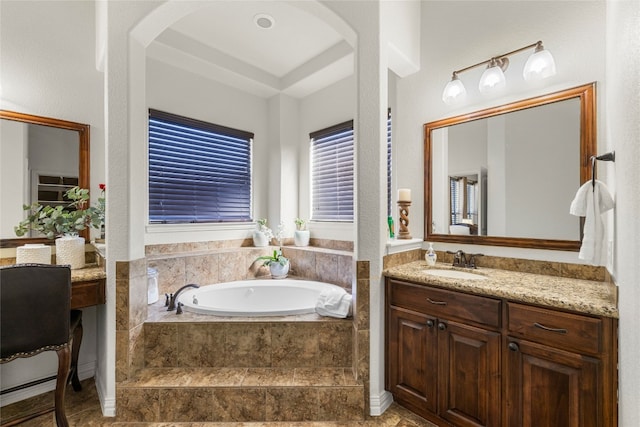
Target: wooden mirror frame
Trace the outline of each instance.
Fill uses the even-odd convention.
[[[432,233],[432,163],[431,150],[432,146],[431,133],[435,129],[530,108],[579,97],[580,103],[580,181],[581,185],[591,178],[590,161],[591,156],[596,155],[596,119],[595,82],[553,93],[523,100],[466,114],[431,122],[424,125],[424,190],[425,210],[424,241],[487,245],[541,249],[572,251],[579,251],[582,241],[490,236],[436,234]],[[580,218],[580,238],[582,238],[583,219]]]
[[[90,188],[90,125],[57,119],[20,113],[6,110],[0,110],[0,119],[11,120],[31,124],[46,126],[74,131],[78,132],[79,153],[78,166],[78,184],[80,188]],[[14,248],[29,243],[36,243],[53,244],[53,240],[45,238],[15,238],[13,239],[0,239],[0,248]],[[89,229],[85,229],[78,234],[88,242],[90,235]]]

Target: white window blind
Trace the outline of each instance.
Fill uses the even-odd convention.
[[[149,114],[149,223],[183,223],[251,221],[251,149],[253,133],[229,128],[201,121],[150,109]]]
[[[349,121],[310,134],[311,144],[312,194],[312,212],[311,219],[315,221],[340,221],[349,222],[353,221],[354,213],[354,144],[353,121]]]

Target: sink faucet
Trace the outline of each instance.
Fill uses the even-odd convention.
[[[463,250],[458,250],[454,252],[452,251],[448,251],[447,249],[447,253],[452,254],[454,255],[453,260],[452,266],[457,267],[465,267],[466,265],[466,255]]]
[[[456,252],[450,251],[446,252],[454,255],[453,260],[452,266],[455,267],[469,268],[476,269],[476,257],[483,256],[483,254],[468,254],[461,250],[454,251]]]
[[[167,307],[167,311],[172,311],[176,309],[176,303],[178,295],[184,290],[184,289],[193,287],[194,288],[199,288],[199,285],[195,284],[188,284],[178,289],[175,293],[169,294],[164,294],[167,298],[165,304],[168,308]]]

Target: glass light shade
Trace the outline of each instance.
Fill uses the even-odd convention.
[[[539,50],[538,49],[527,59],[523,72],[523,76],[526,81],[543,79],[552,76],[556,74],[556,69],[555,62],[552,55],[548,50],[543,49]]]
[[[466,90],[461,80],[459,80],[457,76],[454,76],[450,82],[448,82],[444,89],[442,96],[442,100],[448,105],[452,104],[458,99],[462,97],[466,94]]]
[[[479,84],[479,90],[481,93],[485,93],[505,87],[505,77],[503,72],[500,66],[492,66],[494,67],[487,68],[482,75]]]

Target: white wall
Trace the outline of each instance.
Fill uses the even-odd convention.
[[[396,152],[395,169],[398,173],[398,182],[403,182],[418,195],[423,187],[422,178],[423,124],[428,122],[584,84],[594,81],[598,81],[598,131],[600,137],[604,126],[604,103],[605,3],[600,1],[561,2],[547,1],[526,2],[481,1],[422,1],[422,34],[421,71],[398,81],[398,104],[394,124],[394,137],[401,146]],[[511,63],[506,73],[507,86],[503,93],[484,97],[478,92],[477,83],[482,72],[482,67],[462,73],[460,77],[468,91],[467,100],[455,106],[446,106],[441,99],[442,91],[454,71],[532,43],[541,39],[554,56],[558,72],[556,76],[535,84],[525,83],[520,72],[530,52],[510,57]],[[457,245],[435,244],[436,249],[460,249],[495,255],[577,262],[577,252],[568,252]],[[411,215],[421,219],[424,213],[421,200],[414,200]],[[412,223],[412,235],[422,235],[424,225],[417,221]]]
[[[89,124],[91,128],[91,191],[97,195],[99,182],[104,182],[104,148],[102,106],[102,76],[95,70],[94,55],[94,2],[54,1],[1,1],[0,6],[0,50],[2,54],[0,108],[13,111]],[[0,366],[3,389],[7,387],[56,374],[58,365],[54,357],[45,354],[37,358],[11,362]],[[81,348],[79,366],[81,379],[93,375],[98,357],[96,346],[96,309],[85,309],[83,314],[84,338]],[[19,393],[14,393],[2,396],[2,405],[21,399],[32,393],[39,393],[46,389],[52,390],[56,384],[50,383]]]
[[[619,339],[619,425],[623,427],[637,426],[640,415],[640,364],[637,359],[640,352],[640,313],[638,309],[640,301],[640,221],[637,216],[640,211],[640,193],[638,185],[640,179],[640,1],[618,1],[608,0],[607,5],[607,56],[606,131],[602,151],[616,149],[616,164],[602,162],[608,177],[615,179],[615,261],[612,273],[619,288],[619,310],[620,314]]]

